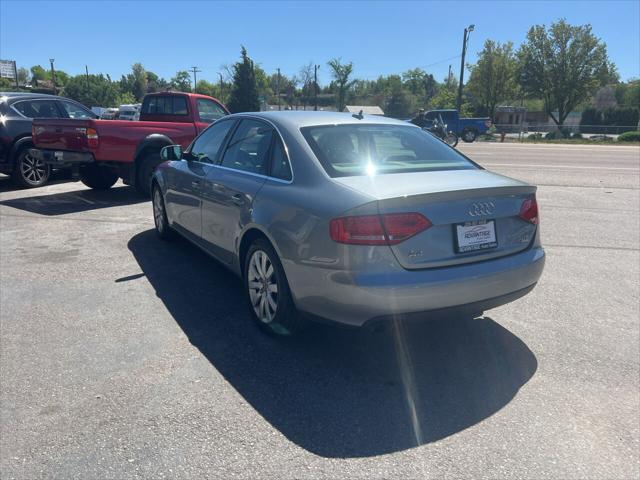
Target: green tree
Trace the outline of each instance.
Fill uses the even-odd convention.
[[[199,80],[197,83],[196,89],[196,93],[197,93],[214,97],[215,95],[216,86],[210,82],[206,80]]]
[[[95,106],[108,107],[116,107],[122,103],[120,100],[121,92],[117,83],[112,82],[109,77],[101,74],[97,75],[89,75],[87,80],[86,75],[79,75],[69,78],[64,88],[63,94],[89,107]]]
[[[40,65],[36,65],[31,67],[30,71],[31,71],[32,82],[37,83],[38,81],[49,80],[50,78],[50,71],[46,70]]]
[[[503,44],[487,39],[482,51],[478,53],[477,64],[469,66],[471,73],[466,87],[474,99],[493,120],[495,113],[495,109],[499,103],[512,98],[516,97],[516,85],[515,81],[516,61],[512,43],[508,42]]]
[[[628,107],[633,107],[640,108],[640,80],[632,79],[627,82],[622,82],[616,85],[615,86],[615,95],[618,105]]]
[[[130,78],[131,92],[137,101],[141,101],[147,92],[147,78],[145,70],[141,63],[136,63],[132,65],[132,73],[127,76]]]
[[[0,91],[13,91],[15,88],[15,84],[10,79],[6,78],[0,78]]]
[[[332,77],[334,78],[336,89],[337,87],[336,106],[338,111],[341,111],[345,108],[347,91],[353,82],[349,82],[349,78],[353,70],[353,63],[351,62],[343,64],[340,58],[333,58],[327,63],[331,70]]]
[[[519,63],[518,76],[525,93],[531,97],[543,99],[545,110],[560,128],[571,111],[590,96],[597,88],[610,82],[617,77],[616,68],[610,61],[607,55],[606,45],[592,33],[591,25],[572,26],[563,19],[547,28],[543,25],[532,26],[518,52]]]
[[[171,79],[170,84],[173,89],[183,92],[191,92],[192,88],[191,81],[191,77],[187,71],[182,70],[177,72],[175,76]]]
[[[23,67],[19,68],[17,73],[18,77],[18,84],[23,86],[27,84],[29,80],[30,73],[28,69],[27,69]]]
[[[241,48],[241,60],[233,65],[233,81],[231,94],[227,106],[231,112],[259,111],[260,107],[258,91],[254,67],[254,63],[248,55],[244,45]]]

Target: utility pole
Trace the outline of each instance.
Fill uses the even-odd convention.
[[[223,78],[222,73],[218,72],[220,80],[220,98],[219,100],[224,103],[223,96],[224,98],[223,91]]]
[[[89,66],[85,65],[86,79],[86,84],[87,94],[89,90],[89,76],[88,67]]]
[[[318,107],[317,97],[318,89],[317,75],[317,71],[320,67],[320,65],[314,65],[314,111],[317,111]]]
[[[277,75],[276,90],[277,102],[278,106],[278,110],[281,110],[280,99],[280,68],[277,68]]]
[[[194,93],[196,92],[197,84],[197,73],[202,71],[197,68],[199,67],[194,66],[192,68],[191,66],[192,73],[193,71],[194,83],[193,91]]]
[[[452,66],[450,63],[449,67],[447,79],[447,88],[450,84],[450,83],[452,72]]]
[[[464,77],[464,70],[466,50],[468,39],[469,34],[474,30],[475,25],[471,24],[466,28],[464,29],[462,50],[461,65],[460,78],[458,90],[457,101],[456,103],[458,112],[461,110],[462,98],[463,85]]]
[[[51,58],[50,61],[51,68],[52,82],[54,95],[57,95],[56,82],[55,76],[54,63],[55,59]]]

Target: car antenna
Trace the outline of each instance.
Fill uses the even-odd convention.
[[[362,120],[364,118],[363,115],[363,110],[361,109],[358,114],[353,114],[352,116],[357,119]]]

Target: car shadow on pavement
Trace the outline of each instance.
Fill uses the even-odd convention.
[[[252,324],[241,291],[241,282],[215,261],[182,239],[167,243],[158,240],[153,229],[134,236],[127,245],[158,296],[192,343],[259,414],[291,441],[317,455],[336,458],[374,456],[403,450],[441,439],[474,425],[490,416],[509,403],[537,369],[536,357],[520,339],[488,317],[480,319],[458,318],[394,324],[380,331],[369,329],[350,329],[318,324],[296,337],[270,338]]]
[[[0,193],[23,190],[28,191],[31,189],[25,189],[14,184],[10,176],[4,174],[0,174]],[[43,188],[49,185],[51,185],[69,182],[70,180],[70,174],[65,171],[57,171],[53,172],[47,184],[42,187],[37,187],[31,191],[38,191],[38,188]]]
[[[0,201],[0,205],[8,206],[33,213],[49,216],[54,216],[81,212],[117,206],[122,206],[146,202],[148,198],[143,197],[134,187],[122,186],[104,190],[85,189],[46,195],[39,195],[28,197],[17,198]]]

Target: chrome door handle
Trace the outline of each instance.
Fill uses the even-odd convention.
[[[238,194],[236,194],[231,197],[233,203],[237,205],[242,205],[245,203],[243,198],[242,195]]]
[[[200,185],[200,181],[193,181],[192,180],[191,185],[193,188],[198,188]]]

